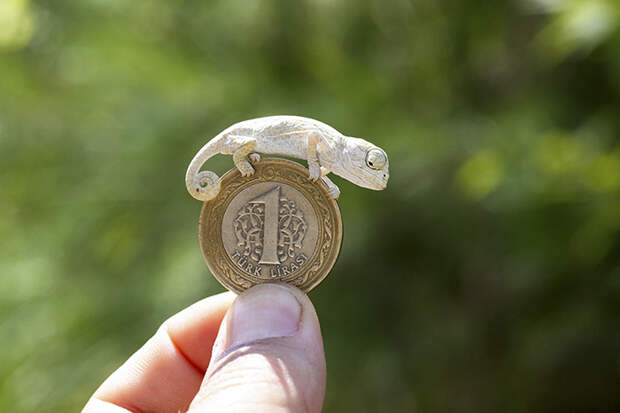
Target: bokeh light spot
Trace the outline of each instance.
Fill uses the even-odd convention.
[[[34,20],[29,7],[29,2],[26,0],[2,0],[0,3],[0,49],[11,50],[19,49],[28,44],[34,32]]]
[[[486,150],[475,155],[465,162],[460,168],[457,173],[457,181],[464,194],[473,199],[481,199],[497,188],[500,183],[503,176],[503,165],[497,154],[490,150]]]

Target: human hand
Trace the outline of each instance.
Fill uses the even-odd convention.
[[[192,305],[165,321],[154,336],[150,339],[100,386],[83,409],[83,413],[173,412],[186,411],[195,412],[320,412],[325,390],[326,370],[322,339],[315,310],[307,296],[297,289],[283,284],[263,284],[254,287],[237,296],[231,293],[224,293],[207,298]]]

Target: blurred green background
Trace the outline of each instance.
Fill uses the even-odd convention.
[[[184,175],[188,162],[203,143],[234,122],[264,115],[293,114],[318,118],[346,134],[363,137],[384,148],[390,157],[391,180],[386,192],[367,191],[335,177],[346,231],[341,256],[330,276],[310,295],[321,319],[328,364],[327,412],[585,412],[620,411],[620,3],[614,0],[451,1],[447,0],[185,0],[0,0],[0,412],[63,412],[80,410],[97,385],[145,341],[167,317],[203,297],[223,291],[204,265],[196,234],[200,205],[185,192]],[[233,167],[231,158],[220,156],[209,163],[219,174]]]

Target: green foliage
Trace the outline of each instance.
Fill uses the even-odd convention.
[[[328,279],[310,294],[321,318],[328,361],[326,412],[417,411],[431,412],[602,411],[620,410],[620,328],[620,44],[618,3],[612,0],[453,1],[365,0],[246,1],[2,0],[0,10],[0,411],[66,412],[78,410],[101,381],[145,341],[168,316],[199,299],[222,290],[203,264],[196,233],[200,205],[186,194],[183,178],[188,161],[205,141],[235,121],[272,114],[297,114],[320,119],[351,135],[365,137],[386,149],[392,167],[389,188],[378,194],[339,180],[345,236],[341,257]],[[229,157],[213,161],[220,173],[233,166]]]

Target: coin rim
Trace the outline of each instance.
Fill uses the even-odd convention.
[[[214,199],[203,203],[198,226],[200,245],[205,262],[213,275],[224,287],[237,293],[241,292],[255,285],[267,282],[287,282],[296,286],[306,292],[310,291],[325,279],[335,264],[341,248],[343,235],[343,227],[339,205],[336,200],[329,196],[327,185],[321,180],[313,182],[308,179],[309,174],[308,169],[296,162],[279,158],[264,158],[254,165],[255,173],[248,177],[243,177],[237,168],[233,168],[221,177],[221,189]],[[222,222],[224,218],[224,214],[230,203],[241,191],[253,185],[262,182],[278,182],[289,185],[301,193],[309,202],[317,215],[317,222],[320,226],[316,246],[303,271],[291,274],[291,276],[257,283],[246,278],[229,256],[224,247],[222,235]],[[311,282],[308,274],[318,262],[322,250],[321,246],[325,237],[324,220],[326,214],[322,214],[319,205],[323,201],[334,221],[332,246],[325,255],[322,274]],[[281,175],[268,178],[264,176],[265,168],[271,166],[282,166],[300,174],[319,190],[319,199],[315,199],[308,190],[298,183],[287,179]],[[209,251],[213,251],[228,265],[228,269],[236,276],[237,282],[224,275],[226,271],[218,265],[217,256],[211,257]],[[226,191],[227,186],[232,182],[239,179],[243,181],[231,191]],[[213,214],[217,223],[211,227],[206,225]],[[298,279],[305,280],[305,283],[294,283]],[[317,273],[322,269],[316,268]]]

